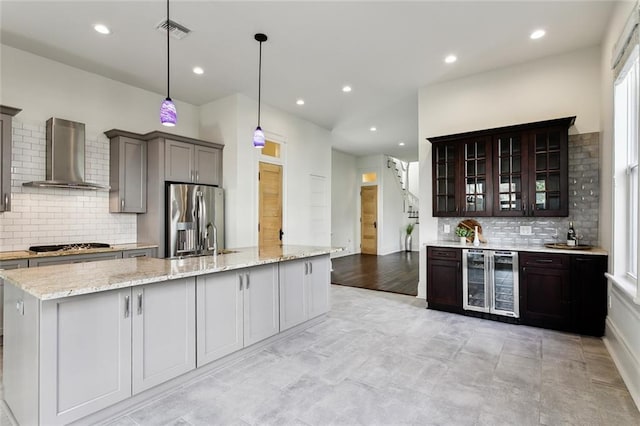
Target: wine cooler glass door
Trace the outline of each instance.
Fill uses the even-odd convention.
[[[519,318],[518,300],[518,265],[516,252],[501,252],[497,251],[492,254],[493,262],[491,262],[491,276],[493,284],[491,294],[491,313]]]
[[[468,249],[463,251],[463,269],[464,273],[463,280],[463,308],[466,310],[471,310],[483,312],[488,312],[489,310],[487,287],[487,273],[488,259],[484,250],[472,250]]]

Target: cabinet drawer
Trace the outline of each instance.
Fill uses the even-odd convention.
[[[427,247],[427,258],[439,259],[461,260],[461,250],[459,249],[446,248],[436,247]]]
[[[521,267],[539,267],[559,269],[568,269],[570,261],[569,255],[548,253],[541,253],[519,252],[519,262]]]

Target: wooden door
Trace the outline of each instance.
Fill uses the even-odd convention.
[[[243,348],[243,294],[240,276],[243,272],[232,271],[222,272],[197,277],[197,366],[199,367]]]
[[[378,185],[366,186],[361,187],[361,253],[377,255],[377,195]]]
[[[133,288],[133,342],[132,346],[133,380],[133,394],[136,394],[187,372],[195,368],[195,278],[184,278],[159,284],[147,285]]]
[[[244,283],[244,343],[245,347],[279,333],[279,300],[278,267],[277,263],[250,268],[242,271],[245,272]]]
[[[278,165],[260,162],[259,165],[259,222],[258,226],[259,242],[259,247],[280,246],[282,243],[282,166]]]

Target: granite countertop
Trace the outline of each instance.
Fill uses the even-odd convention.
[[[124,251],[140,249],[157,248],[157,244],[133,243],[129,244],[123,244],[113,245],[109,247],[103,248],[80,249],[76,250],[66,250],[62,251],[37,253],[26,250],[0,252],[0,261],[35,258],[76,255],[118,251]]]
[[[599,247],[593,247],[587,250],[577,249],[558,249],[545,247],[544,245],[517,244],[509,243],[483,243],[478,247],[474,247],[472,243],[462,244],[458,241],[434,240],[426,243],[425,246],[429,246],[468,249],[481,249],[507,251],[555,253],[589,255],[608,255],[607,251]]]
[[[47,300],[117,289],[218,272],[326,254],[342,251],[338,248],[306,246],[288,246],[260,249],[256,247],[233,249],[233,253],[215,256],[205,256],[180,259],[135,258],[110,260],[64,265],[56,265],[22,269],[0,270],[0,278],[14,285],[41,300]]]

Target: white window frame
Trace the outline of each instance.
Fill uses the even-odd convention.
[[[636,303],[640,304],[640,284],[638,280],[638,266],[639,262],[638,243],[640,236],[640,221],[638,213],[640,206],[640,181],[638,165],[638,145],[640,137],[640,48],[637,44],[627,59],[614,85],[614,120],[613,221],[613,271],[608,276],[615,284],[631,295]]]

